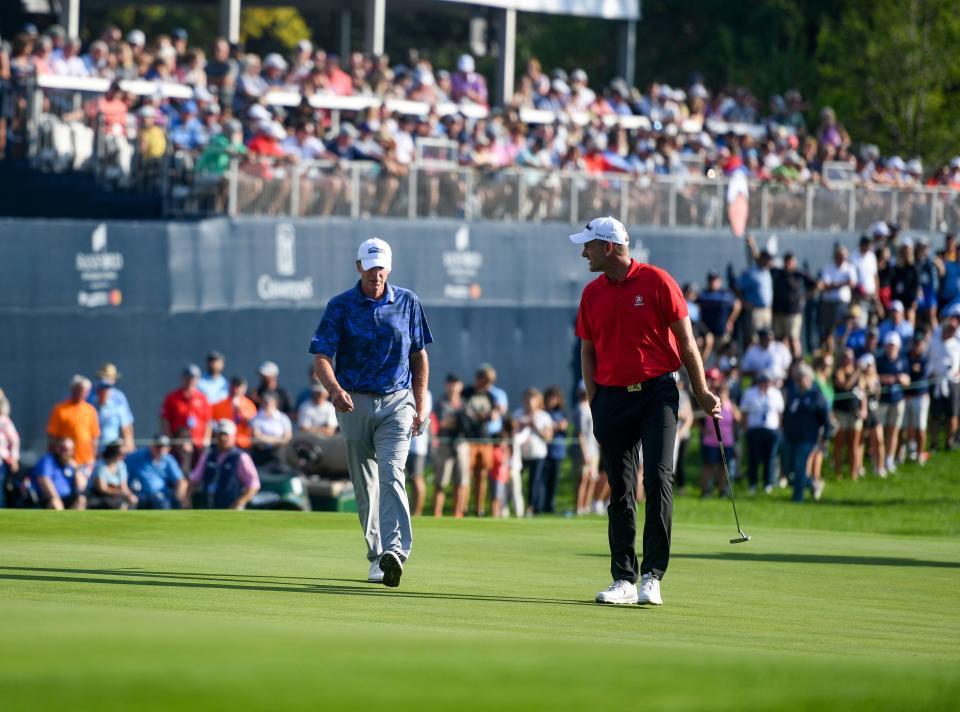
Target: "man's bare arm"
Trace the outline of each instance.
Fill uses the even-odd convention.
[[[595,376],[597,361],[596,351],[592,341],[581,339],[581,369],[588,402],[592,401],[597,389],[595,381]]]
[[[426,395],[429,376],[429,360],[425,348],[410,354],[410,363],[412,378],[412,389],[415,402],[416,412],[413,428],[414,434],[419,434],[422,427],[428,418],[430,414],[425,411]]]
[[[721,407],[720,399],[707,388],[703,365],[693,332],[689,316],[669,324],[677,339],[681,358],[691,382],[691,389],[706,414],[712,417],[720,417]]]
[[[335,376],[332,364],[332,359],[328,356],[321,354],[316,354],[314,361],[314,370],[321,383],[330,395],[331,401],[338,412],[349,412],[353,410],[353,404],[351,396],[341,387]]]

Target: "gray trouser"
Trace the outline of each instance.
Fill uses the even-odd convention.
[[[402,390],[382,397],[352,392],[354,411],[346,413],[336,413],[340,428],[346,440],[349,472],[354,487],[359,517],[368,548],[367,557],[371,562],[387,551],[397,553],[402,561],[406,561],[412,547],[412,528],[405,483],[404,468],[407,458],[415,409],[414,398],[409,390]]]

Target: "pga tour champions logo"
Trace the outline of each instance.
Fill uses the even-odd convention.
[[[259,275],[256,285],[258,297],[264,301],[303,301],[312,299],[314,295],[312,276],[295,280],[296,271],[296,235],[294,225],[287,223],[281,223],[276,226],[275,235],[275,270],[277,277],[266,274]]]
[[[116,307],[122,305],[122,293],[117,285],[120,273],[124,266],[124,258],[122,253],[108,251],[107,224],[100,224],[92,231],[90,252],[78,252],[75,256],[75,267],[84,286],[78,291],[77,303],[79,307],[92,308],[109,306]]]

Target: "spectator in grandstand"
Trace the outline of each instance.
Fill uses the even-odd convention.
[[[861,383],[866,403],[866,415],[864,421],[864,432],[865,446],[869,449],[873,470],[881,479],[886,477],[883,424],[880,419],[880,397],[882,389],[876,367],[876,360],[873,352],[869,352],[858,357],[857,364],[861,374]],[[865,469],[861,466],[861,475]]]
[[[843,453],[845,448],[851,474],[851,479],[855,481],[859,479],[862,463],[861,437],[866,413],[866,402],[862,382],[863,375],[852,348],[843,347],[833,378],[834,397],[833,404],[833,412],[837,425],[833,444],[834,472],[839,480],[843,469]]]
[[[888,333],[895,332],[900,336],[902,342],[906,343],[913,337],[915,329],[911,323],[905,316],[905,308],[903,303],[899,300],[894,300],[891,304],[888,312],[889,316],[878,325],[879,337],[881,343],[885,343],[885,339]]]
[[[931,384],[932,398],[931,402],[930,445],[932,449],[940,448],[939,433],[941,426],[945,434],[944,449],[954,449],[960,415],[960,307],[953,305],[946,310],[940,325],[933,331],[928,352],[928,378]]]
[[[161,426],[164,434],[175,439],[182,468],[189,468],[203,450],[210,442],[212,413],[210,403],[197,386],[201,375],[200,368],[194,364],[189,364],[183,369],[180,386],[166,395],[160,413]]]
[[[742,367],[744,374],[753,377],[764,371],[778,384],[784,380],[793,358],[789,348],[784,342],[773,339],[770,331],[765,328],[757,331],[757,341],[749,346],[743,358]]]
[[[12,480],[18,475],[20,467],[20,439],[18,431],[10,416],[10,402],[0,389],[0,508],[8,507],[7,497],[7,489],[14,490]]]
[[[196,102],[191,99],[180,102],[177,113],[171,122],[168,137],[174,148],[191,152],[196,152],[202,149],[209,139],[204,123],[198,118],[198,108]]]
[[[884,467],[889,474],[895,473],[899,432],[903,424],[905,410],[904,387],[910,384],[909,366],[906,356],[901,352],[902,340],[897,332],[889,332],[883,339],[883,352],[877,357],[876,368],[882,388],[878,418],[884,429],[884,449],[886,456]]]
[[[157,162],[166,154],[167,144],[167,138],[165,130],[156,124],[157,110],[153,105],[145,105],[136,112],[140,120],[140,129],[138,135],[137,148],[142,161]]]
[[[252,454],[255,464],[262,466],[279,460],[280,452],[292,439],[292,423],[286,414],[278,409],[278,400],[276,394],[269,392],[264,392],[260,398],[260,408],[258,414],[250,421],[253,437]],[[234,445],[236,440],[236,429],[235,424],[230,437]]]
[[[771,270],[773,285],[773,302],[772,306],[774,335],[777,340],[787,340],[793,358],[799,358],[803,351],[801,340],[804,308],[807,296],[816,286],[816,280],[798,269],[796,257],[791,251],[784,254],[783,268],[775,268]]]
[[[263,361],[258,369],[259,383],[250,396],[259,409],[264,407],[264,400],[267,395],[273,395],[279,411],[285,414],[292,412],[292,401],[287,390],[279,385],[279,367],[274,361]]]
[[[232,420],[217,421],[215,445],[202,454],[190,476],[188,501],[192,501],[195,494],[198,494],[198,507],[210,509],[244,509],[260,489],[260,481],[257,469],[250,455],[235,446],[236,427]]]
[[[475,60],[470,54],[464,54],[459,57],[457,64],[457,70],[451,75],[451,97],[454,102],[484,105],[488,105],[488,95],[486,81],[484,77],[475,71]]]
[[[249,53],[244,58],[241,73],[236,83],[234,98],[234,111],[236,115],[242,115],[250,105],[259,102],[265,95],[270,87],[260,73],[261,65],[259,55]]]
[[[90,402],[97,411],[100,431],[100,443],[104,445],[117,441],[121,441],[125,454],[134,450],[134,418],[125,394],[115,385],[120,376],[115,364],[105,362],[96,373],[96,389],[90,397]]]
[[[128,486],[128,472],[123,457],[123,443],[119,441],[114,441],[107,444],[99,458],[90,480],[87,505],[89,509],[124,509],[136,507],[138,499],[131,491]]]
[[[102,121],[103,130],[108,135],[119,137],[124,136],[127,128],[128,106],[126,95],[122,90],[118,81],[113,81],[104,95],[87,105],[87,112],[91,124],[96,128],[98,120]]]
[[[340,68],[338,55],[331,53],[326,58],[324,65],[324,71],[326,75],[326,85],[333,93],[339,96],[351,96],[354,92],[353,82],[350,75]]]
[[[412,436],[410,440],[410,446],[404,472],[412,484],[413,494],[411,505],[411,512],[416,516],[422,515],[426,497],[425,469],[430,447],[431,433],[428,428],[423,428],[420,433]],[[431,393],[428,389],[425,393],[424,407],[428,413],[433,413],[433,402]]]
[[[544,466],[548,451],[548,443],[553,437],[553,421],[549,413],[544,410],[543,396],[538,389],[531,387],[525,390],[523,396],[524,405],[513,414],[514,436],[521,440],[520,451],[524,469],[528,476],[527,501],[527,514],[541,514],[547,511],[545,497]]]
[[[463,516],[468,494],[471,445],[465,440],[475,423],[467,419],[463,397],[463,381],[455,374],[451,373],[445,378],[444,395],[434,411],[438,426],[437,441],[433,457],[435,480],[434,517],[442,517],[446,495],[446,490],[452,481],[454,488],[455,516]]]
[[[238,75],[238,64],[231,56],[229,43],[224,37],[218,37],[213,44],[211,58],[206,61],[205,70],[208,88],[217,95],[223,108],[233,106],[233,94]]]
[[[181,507],[186,494],[186,483],[179,465],[171,453],[171,439],[165,435],[154,435],[151,446],[142,448],[127,456],[125,462],[128,474],[128,486],[138,498],[137,509],[168,509]]]
[[[253,432],[251,426],[251,422],[257,414],[257,407],[246,395],[248,385],[246,380],[239,376],[235,376],[230,379],[229,387],[226,398],[214,403],[211,407],[212,421],[231,420],[237,425],[236,438],[237,447],[247,450],[253,445]]]
[[[86,482],[96,458],[97,444],[100,437],[99,417],[96,409],[88,401],[92,383],[81,375],[75,375],[71,381],[68,399],[56,405],[51,411],[47,426],[51,449],[66,439],[70,439],[70,455]]]
[[[73,440],[69,437],[56,438],[49,452],[38,461],[32,472],[32,486],[42,507],[59,510],[68,509],[86,509],[86,490],[88,480],[83,468],[78,465],[74,458],[75,451]]]
[[[930,404],[930,390],[927,378],[928,366],[926,337],[918,332],[909,342],[910,346],[907,353],[909,384],[904,388],[905,402],[905,414],[904,419],[906,439],[902,446],[906,451],[903,455],[924,465],[929,457],[926,448],[927,429]]]
[[[564,405],[562,392],[559,386],[554,385],[547,388],[544,393],[544,409],[552,419],[553,427],[552,437],[549,441],[547,455],[543,468],[543,505],[545,513],[555,513],[555,505],[556,491],[561,475],[561,467],[567,456],[567,434],[569,425]]]
[[[206,358],[207,368],[206,372],[202,375],[197,384],[197,388],[207,399],[209,403],[216,404],[228,397],[230,385],[223,373],[225,365],[225,358],[221,352],[214,350],[209,353]]]
[[[848,254],[846,247],[837,241],[834,246],[832,263],[822,269],[818,286],[823,291],[820,298],[818,320],[821,343],[832,335],[838,323],[843,321],[852,302],[854,288],[857,284],[857,270],[847,258]]]
[[[746,237],[747,246],[751,256],[752,265],[740,277],[738,285],[744,308],[746,335],[748,340],[761,329],[771,329],[772,323],[773,286],[771,271],[772,256],[767,249],[759,250],[751,234]]]
[[[325,388],[319,382],[311,385],[311,395],[310,399],[301,404],[298,410],[297,424],[300,429],[306,432],[311,432],[326,437],[334,435],[338,427],[335,408],[329,400],[329,396]]]
[[[803,502],[806,487],[812,487],[814,501],[820,501],[825,483],[822,479],[814,479],[809,466],[811,462],[814,451],[823,447],[829,423],[829,410],[822,392],[815,386],[813,369],[808,364],[800,364],[795,371],[795,388],[791,397],[787,400],[783,417],[783,433],[793,471],[793,502]]]
[[[732,290],[723,288],[721,275],[716,270],[710,269],[707,274],[707,288],[699,294],[697,302],[700,313],[700,319],[705,331],[705,341],[703,355],[705,361],[709,358],[715,347],[723,346],[732,336],[734,326],[741,310],[741,303]]]
[[[764,472],[764,488],[766,492],[772,491],[775,474],[775,465],[780,443],[780,433],[785,406],[783,396],[779,388],[773,384],[773,379],[770,373],[761,371],[754,379],[753,385],[745,392],[740,403],[740,410],[745,415],[748,452],[748,478],[751,494],[755,494],[757,490],[759,469],[762,465]],[[719,447],[719,443],[715,441],[714,446]]]

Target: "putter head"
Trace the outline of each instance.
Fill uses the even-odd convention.
[[[741,536],[730,540],[730,544],[737,544],[742,543],[749,542],[751,538],[750,536],[745,534],[741,531]]]

